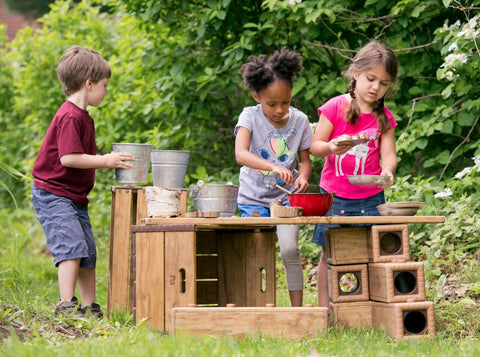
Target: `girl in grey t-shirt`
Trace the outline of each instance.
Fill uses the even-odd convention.
[[[242,217],[252,216],[253,211],[257,211],[260,216],[270,217],[270,202],[280,200],[288,204],[287,195],[276,187],[277,183],[292,191],[305,192],[309,187],[308,179],[311,173],[311,164],[309,154],[312,131],[307,116],[296,108],[291,107],[291,93],[293,85],[292,77],[303,68],[300,66],[301,56],[297,53],[284,48],[269,57],[265,55],[250,56],[249,61],[240,69],[243,79],[243,83],[251,92],[252,96],[258,105],[244,108],[235,127],[236,140],[235,145],[236,160],[241,166],[239,180],[240,184],[237,202]],[[302,306],[303,298],[303,273],[298,245],[298,225],[278,225],[277,229],[280,251],[286,272],[287,284],[292,306]]]

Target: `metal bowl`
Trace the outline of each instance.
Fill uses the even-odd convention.
[[[382,216],[415,216],[419,209],[424,207],[427,204],[424,202],[397,202],[395,203],[387,203],[376,206],[378,211]]]
[[[360,185],[384,185],[388,183],[390,179],[390,176],[382,175],[348,175],[348,179],[351,184]]]

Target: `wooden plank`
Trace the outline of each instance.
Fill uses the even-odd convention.
[[[164,292],[165,278],[164,263],[163,259],[164,255],[164,232],[157,232],[155,233],[135,233],[134,239],[135,245],[135,309],[135,323],[138,323],[141,319],[147,318],[146,324],[161,331],[165,330],[165,297]]]
[[[272,231],[263,231],[261,232],[251,232],[246,238],[245,260],[246,267],[245,271],[246,275],[245,283],[246,297],[246,306],[254,307],[263,306],[276,303],[276,287],[275,250],[276,234]]]
[[[241,232],[231,231],[227,232],[223,231],[217,231],[218,242],[219,286],[219,306],[225,306],[232,303],[238,306],[246,306],[247,302],[245,289],[246,269],[245,240],[245,235]]]
[[[169,311],[174,307],[185,307],[196,303],[196,251],[195,232],[165,232],[165,311]],[[165,316],[165,326],[168,331],[171,322],[171,314],[167,313]]]
[[[130,230],[132,206],[132,189],[117,189],[112,191],[112,200],[110,244],[109,267],[109,278],[108,295],[107,310],[110,315],[111,310],[131,311],[133,303],[130,299],[131,295],[130,286],[131,279],[130,275],[131,269],[131,235]]]
[[[254,336],[259,334],[278,338],[285,338],[289,340],[295,340],[309,338],[325,333],[327,329],[327,308],[317,307],[290,307],[286,308],[274,307],[236,307],[232,308],[222,307],[200,307],[196,308],[172,308],[173,322],[171,333],[182,333],[195,335],[210,334],[228,335],[233,337],[242,338],[250,335]]]
[[[179,217],[171,218],[167,219],[163,218],[147,218],[142,220],[143,224],[152,225],[172,224],[173,220],[177,224],[190,224],[194,223],[200,228],[207,228],[212,225],[229,225],[233,226],[238,225],[249,226],[260,225],[297,224],[303,225],[306,224],[418,224],[441,223],[445,223],[445,217],[441,216],[333,216],[327,217],[323,216],[319,217],[310,216],[287,218],[263,217],[230,217],[208,218],[185,218]]]

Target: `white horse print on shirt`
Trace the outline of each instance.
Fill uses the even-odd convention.
[[[353,175],[357,175],[360,168],[363,176],[365,169],[365,164],[369,149],[368,143],[363,143],[352,147],[349,151],[341,155],[335,155],[335,172],[336,176],[344,176],[344,173],[342,169],[342,161],[347,155],[351,155],[355,156],[355,167]]]

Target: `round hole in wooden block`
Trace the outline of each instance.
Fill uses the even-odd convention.
[[[427,319],[426,315],[424,311],[405,311],[403,320],[404,324],[404,327],[406,334],[413,334],[417,335],[425,333],[428,326]]]
[[[381,235],[379,239],[379,243],[382,256],[383,255],[391,255],[398,254],[401,252],[402,244],[401,238],[399,237],[397,233],[393,232],[388,232],[386,233]]]
[[[394,284],[396,291],[402,294],[408,294],[414,292],[417,286],[417,280],[416,275],[409,271],[402,271],[397,273],[394,279]]]
[[[353,272],[346,272],[348,273],[341,274],[339,277],[338,282],[339,288],[342,293],[348,294],[352,294],[358,291],[360,286],[360,281],[356,274]]]

